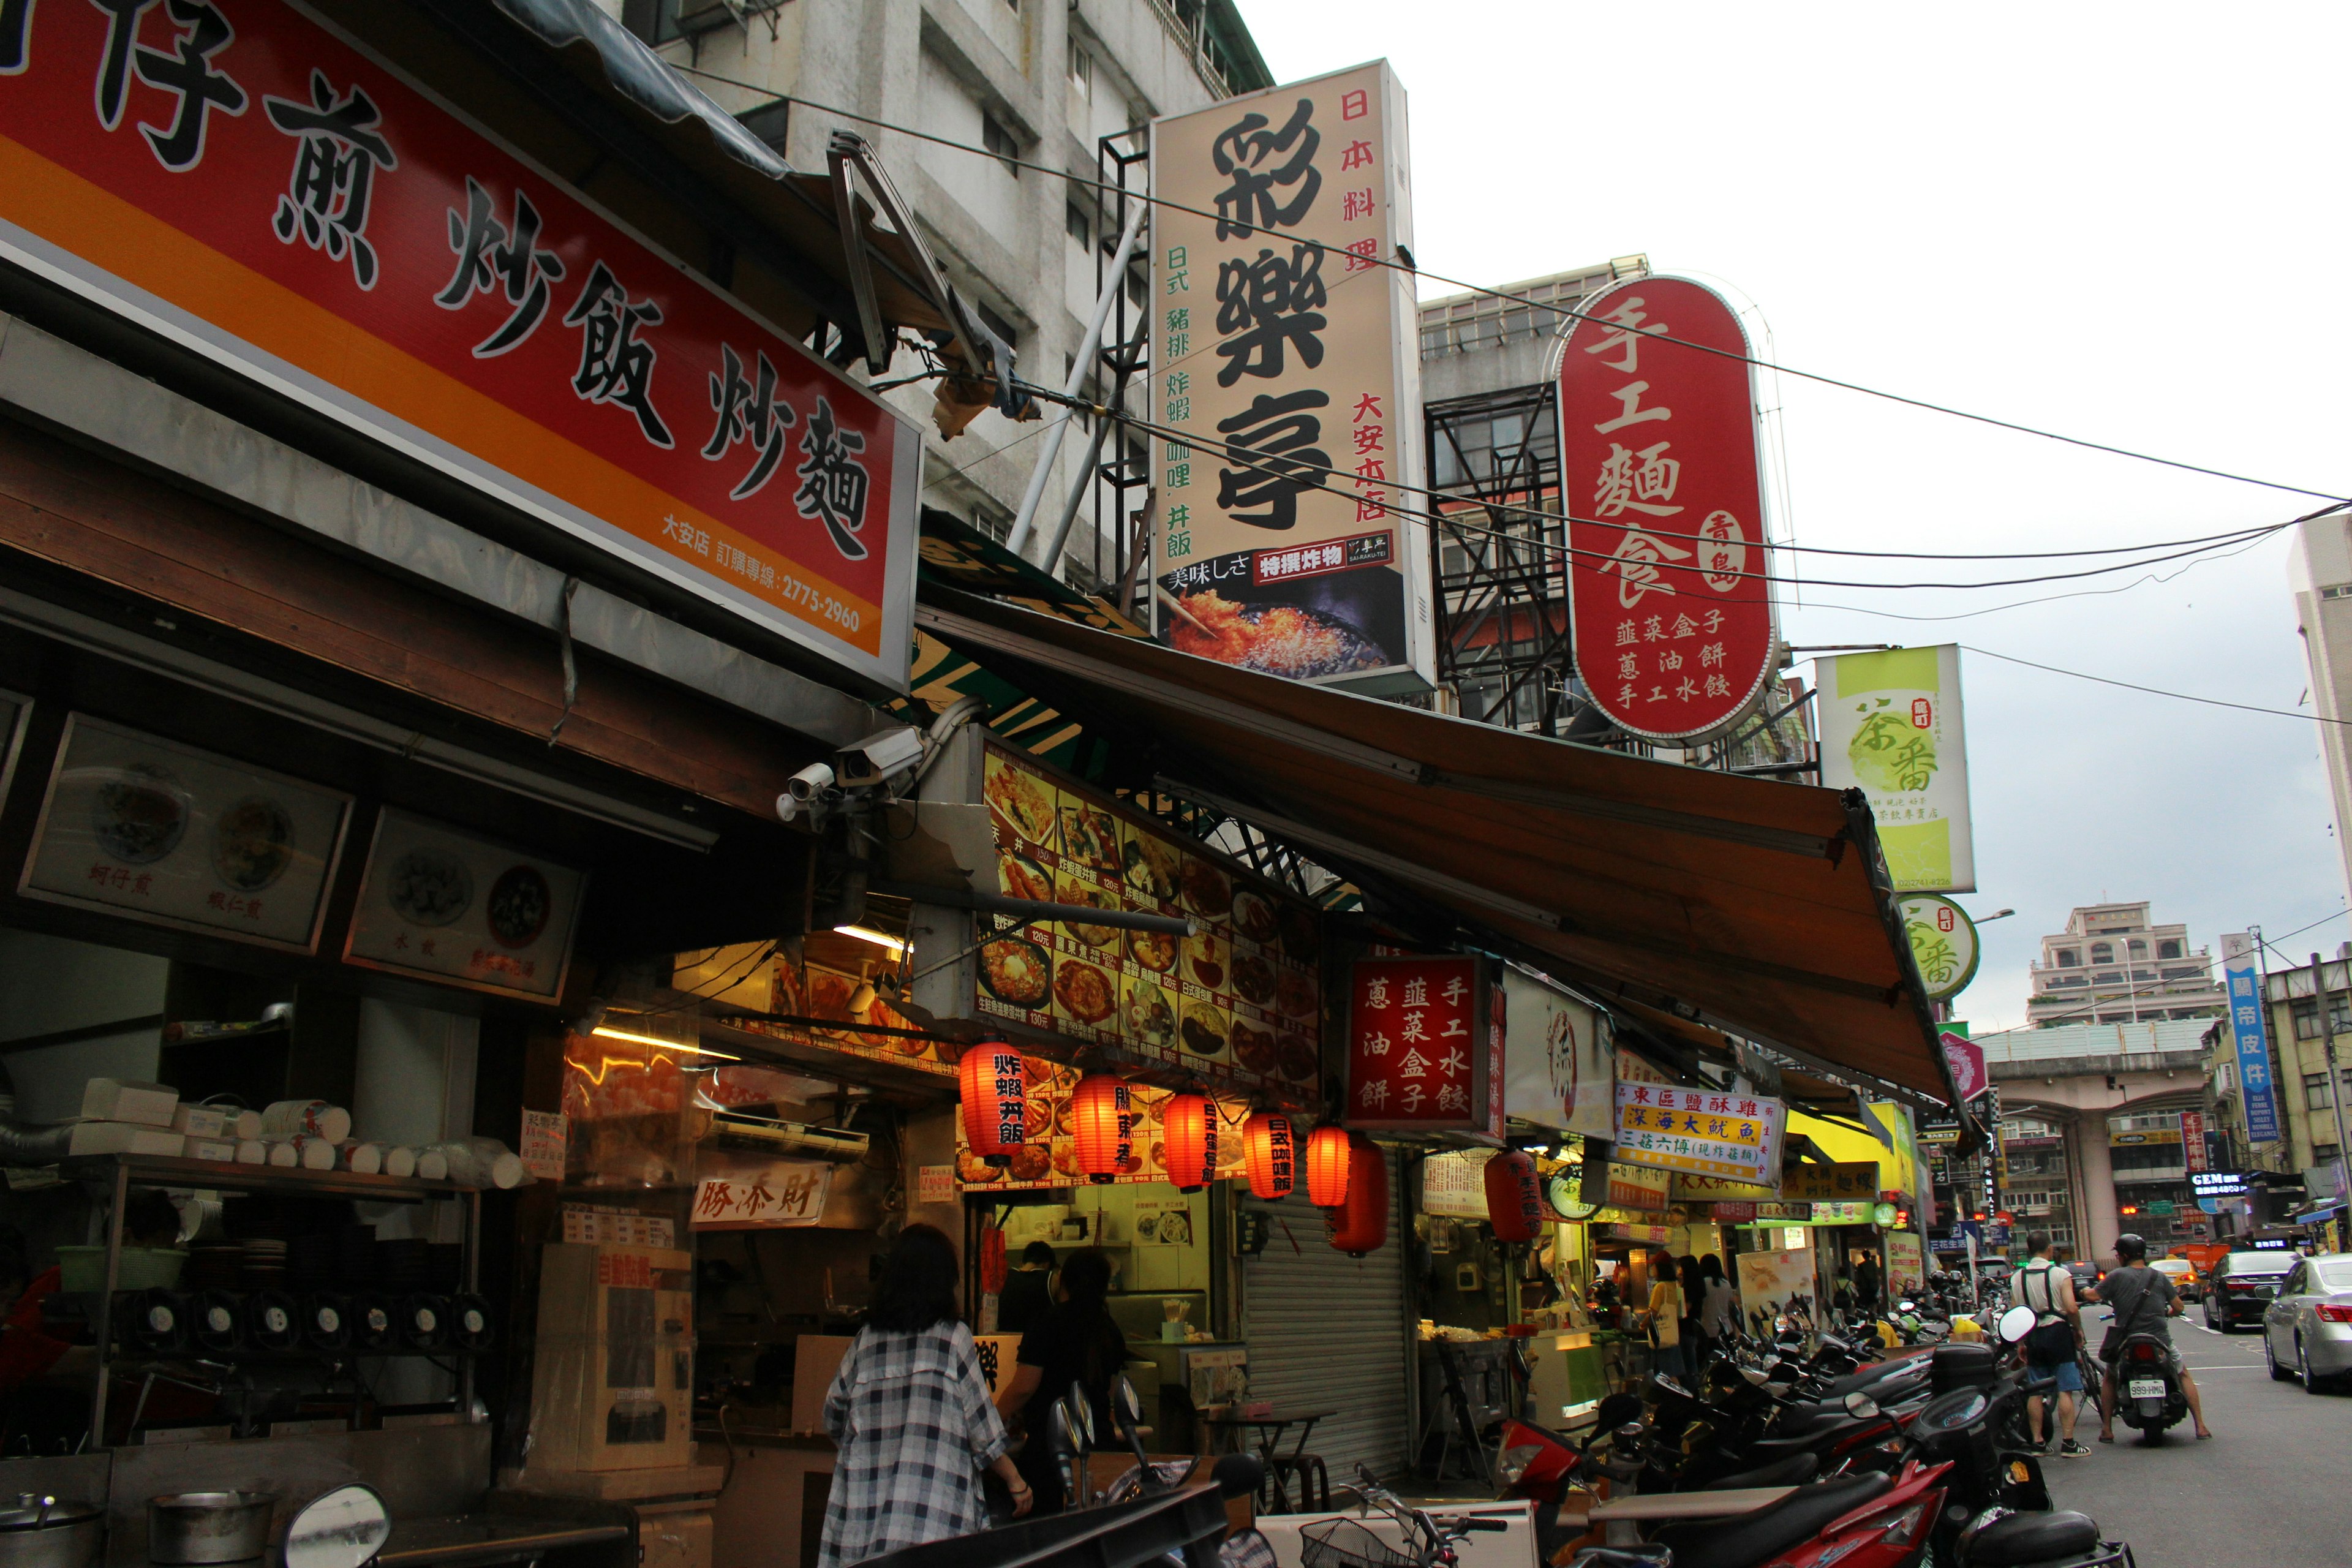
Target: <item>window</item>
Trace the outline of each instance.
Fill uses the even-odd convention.
[[[2326,1073],[2305,1074],[2303,1080],[2305,1091],[2307,1109],[2314,1111],[2331,1109],[2333,1104]]]
[[[2336,1143],[2315,1143],[2312,1146],[2315,1164],[2323,1165],[2332,1163],[2337,1158],[2338,1147]]]
[[[2093,963],[2114,963],[2115,955],[2112,944],[2104,942],[2092,944],[2090,951]]]
[[[2129,952],[2136,955],[2144,955],[2147,951],[2147,942],[2143,940],[2136,938],[2129,940],[2127,944]]]
[[[1090,100],[1094,75],[1094,60],[1091,55],[1074,37],[1069,43],[1069,75],[1072,85],[1081,97]]]
[[[982,301],[975,300],[971,303],[982,324],[1000,338],[1009,346],[1017,344],[1019,331],[1014,325]]]
[[[2291,1002],[2291,1010],[2296,1037],[2300,1039],[2318,1038],[2322,1034],[2316,1000],[2306,998]],[[2329,1012],[2333,1031],[2338,1035],[2352,1034],[2352,996],[2331,995]]]
[[[1066,233],[1083,249],[1090,247],[1092,242],[1092,225],[1087,211],[1078,203],[1071,202],[1066,207]]]
[[[1018,178],[1018,166],[1012,162],[1020,156],[1020,146],[1018,141],[992,112],[983,110],[982,142],[986,151],[1006,161],[1006,171]]]
[[[2159,942],[2157,955],[2158,959],[2178,959],[2184,956],[2184,947],[2182,942],[2178,940],[2167,939]]]
[[[2324,599],[2331,599],[2352,598],[2352,584],[2321,588],[2320,596]]]
[[[2073,949],[2059,949],[2055,955],[2055,964],[2060,967],[2079,967],[2082,962],[2080,950]]]

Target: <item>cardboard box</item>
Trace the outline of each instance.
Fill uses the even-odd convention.
[[[642,1247],[556,1243],[543,1249],[534,1377],[530,1466],[538,1471],[683,1468],[692,1455],[692,1258],[688,1252]]]
[[[184,1152],[185,1138],[165,1125],[111,1121],[86,1120],[74,1124],[68,1152],[72,1157],[123,1153],[144,1155],[180,1156]]]
[[[714,1521],[709,1502],[693,1505],[657,1505],[638,1509],[638,1532],[641,1568],[712,1568],[714,1557]]]
[[[121,1121],[169,1128],[178,1102],[178,1090],[160,1083],[95,1077],[86,1082],[80,1115],[86,1121]]]
[[[174,1109],[171,1121],[173,1129],[192,1139],[217,1140],[226,1133],[228,1112],[219,1107],[182,1104]]]

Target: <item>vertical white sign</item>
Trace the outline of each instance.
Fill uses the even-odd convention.
[[[1895,888],[1899,892],[1963,892],[1975,890],[1963,709],[1957,644],[1819,658],[1817,668],[1822,784],[1833,788],[1861,788],[1868,797]]]
[[[1151,421],[1170,432],[1157,443],[1158,526],[1153,542],[1156,635],[1182,651],[1297,679],[1327,680],[1373,692],[1426,689],[1433,677],[1432,618],[1421,489],[1425,482],[1415,293],[1411,271],[1390,265],[1412,242],[1405,97],[1384,60],[1153,122],[1153,217]]]

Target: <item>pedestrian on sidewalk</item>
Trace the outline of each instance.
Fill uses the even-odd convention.
[[[2066,1458],[2086,1457],[2090,1450],[2074,1438],[2079,1398],[2085,1393],[2078,1359],[2083,1332],[2071,1276],[2050,1258],[2051,1237],[2046,1230],[2034,1230],[2026,1236],[2027,1261],[2014,1272],[2011,1292],[2015,1302],[2036,1310],[2036,1325],[2024,1341],[2029,1379],[2055,1378],[2056,1425],[2062,1438],[2056,1453]],[[2044,1399],[2037,1394],[2027,1401],[2028,1426],[2033,1447],[2044,1447]]]

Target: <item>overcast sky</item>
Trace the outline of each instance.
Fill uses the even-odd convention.
[[[1302,79],[1385,55],[1409,92],[1419,260],[1425,269],[1491,287],[1645,252],[1655,269],[1727,281],[1760,307],[1780,363],[2055,431],[2284,483],[2352,495],[2352,389],[2340,75],[2352,9],[2264,6],[2216,26],[2211,10],[2150,6],[1802,7],[1647,6],[1241,0],[1276,79]],[[2145,897],[2201,945],[2257,922],[2273,934],[2336,916],[2284,942],[2294,960],[2352,936],[2314,725],[2145,696],[1963,654],[1979,890],[1963,907],[2019,913],[1985,929],[1984,966],[1958,1009],[1980,1031],[2022,1024],[2028,962],[2076,903]],[[1791,523],[1799,543],[1869,549],[2049,550],[2191,537],[2300,515],[2316,500],[2076,449],[1782,377]],[[2162,584],[1995,610],[2084,584],[1965,593],[1809,587],[1783,622],[1790,644],[1952,642],[2172,690],[2293,710],[2308,682],[2286,591],[2284,534]],[[2021,563],[1897,563],[1800,555],[1807,578],[1954,581],[2070,569]]]

